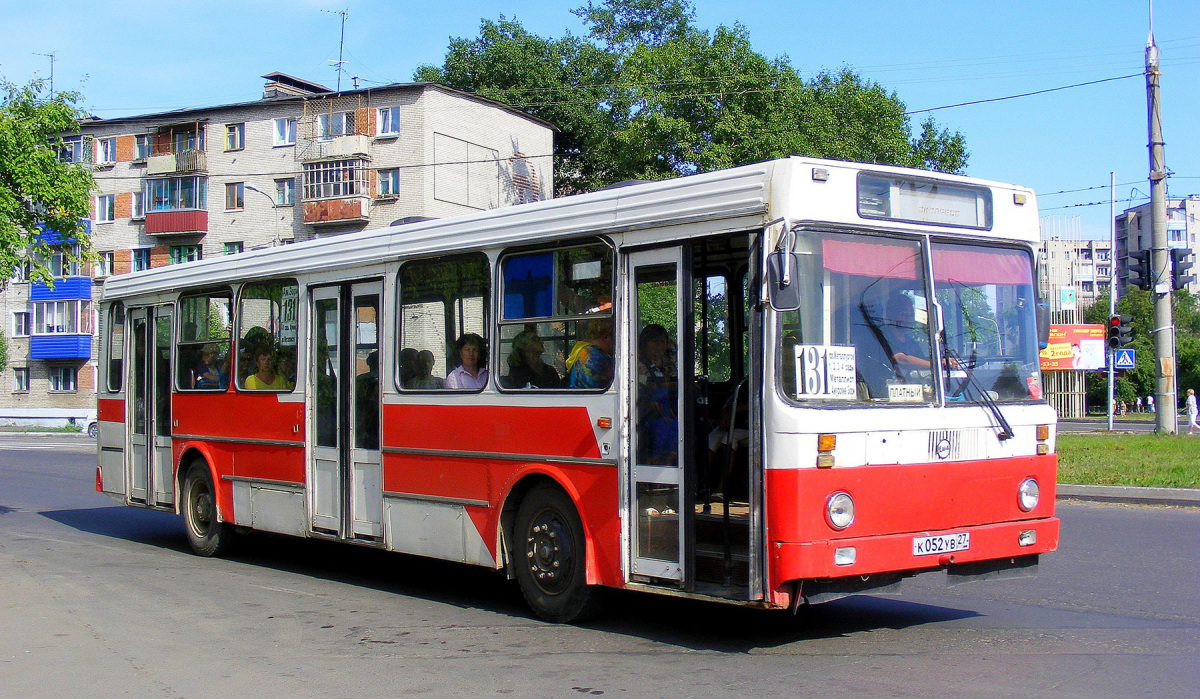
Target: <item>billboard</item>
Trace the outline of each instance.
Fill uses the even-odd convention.
[[[1097,324],[1085,325],[1050,325],[1048,346],[1039,353],[1041,371],[1099,370],[1106,367],[1105,325]]]

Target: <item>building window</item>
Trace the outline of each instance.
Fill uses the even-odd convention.
[[[69,366],[51,366],[49,373],[49,390],[53,392],[72,392],[76,391],[77,368]]]
[[[94,143],[94,156],[96,164],[110,164],[115,163],[116,157],[116,138],[104,138],[102,139],[96,139]]]
[[[79,276],[79,265],[78,260],[79,254],[79,250],[78,246],[73,246],[71,252],[57,252],[49,254],[42,259],[44,263],[53,278],[60,278],[68,276]]]
[[[239,210],[244,208],[244,183],[239,182],[235,183],[228,183],[225,185],[226,189],[226,202],[225,206],[226,210]]]
[[[277,206],[294,205],[295,197],[294,198],[295,182],[294,178],[283,179],[275,180],[275,200]]]
[[[274,146],[282,146],[295,145],[296,141],[296,120],[287,118],[278,118],[274,120]]]
[[[180,264],[188,262],[199,261],[202,257],[201,246],[197,245],[180,245],[169,247],[169,264]]]
[[[132,249],[132,259],[131,263],[132,271],[141,271],[151,269],[150,259],[151,253],[151,248]]]
[[[25,282],[29,281],[31,270],[31,263],[29,259],[25,258],[21,258],[14,264],[14,272],[12,281],[19,282]]]
[[[75,163],[84,162],[84,157],[85,151],[84,144],[84,140],[82,136],[76,136],[63,139],[59,153],[59,157],[61,161],[69,163]]]
[[[143,192],[134,192],[132,195],[131,217],[135,219],[141,219],[145,217],[145,205],[144,207],[145,198]]]
[[[378,196],[394,196],[399,194],[399,168],[392,168],[390,169],[383,169],[378,171]]]
[[[31,317],[29,311],[17,311],[13,313],[12,333],[13,337],[25,337],[30,335],[31,325]]]
[[[308,200],[360,195],[366,190],[365,184],[362,180],[364,160],[356,159],[308,163],[303,165],[303,199]]]
[[[75,300],[36,302],[32,304],[33,312],[33,335],[79,334],[79,320],[80,300]]]
[[[151,155],[151,141],[149,135],[145,134],[134,135],[134,160],[146,160]]]
[[[206,178],[193,177],[178,177],[147,180],[144,186],[144,199],[151,212],[179,210],[205,209],[206,205]]]
[[[29,371],[28,367],[14,367],[13,388],[13,392],[29,392]]]
[[[317,115],[317,138],[328,139],[346,135],[351,135],[355,133],[355,113],[351,111],[321,114]]]
[[[398,135],[399,131],[399,107],[378,108],[377,115],[377,127],[376,134],[380,136],[391,136]]]
[[[96,252],[97,258],[95,264],[95,277],[105,277],[113,274],[115,259],[115,252],[111,251]]]
[[[188,151],[205,150],[205,132],[201,130],[194,131],[177,131],[173,132],[173,153],[182,153]]]
[[[115,221],[115,195],[102,195],[96,197],[96,221],[100,223],[111,222]]]
[[[237,241],[239,242],[227,242],[223,244],[223,255],[230,255],[243,252],[244,246],[243,242]]]
[[[245,123],[238,123],[236,124],[230,124],[226,125],[226,132],[225,151],[243,150],[244,146],[244,135]]]

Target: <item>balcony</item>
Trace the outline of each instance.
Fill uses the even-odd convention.
[[[365,135],[356,134],[316,140],[306,149],[301,160],[305,162],[335,158],[349,158],[369,155],[371,139]]]
[[[72,276],[55,279],[53,289],[42,282],[32,282],[30,288],[30,301],[36,302],[45,301],[74,300],[90,300],[92,296],[92,282],[90,278],[81,276]]]
[[[155,211],[147,212],[145,216],[145,233],[152,235],[202,234],[207,232],[207,210],[170,210],[168,211]]]
[[[165,175],[184,173],[207,172],[207,160],[205,151],[193,149],[185,150],[159,155],[152,155],[147,159],[146,176]]]
[[[49,335],[34,335],[29,338],[30,358],[40,360],[91,359],[92,336],[88,334],[51,334]]]
[[[302,206],[304,224],[320,225],[339,224],[354,222],[364,222],[369,219],[370,205],[370,198],[363,196],[305,201]]]

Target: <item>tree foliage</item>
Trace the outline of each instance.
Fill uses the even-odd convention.
[[[90,172],[81,164],[63,162],[60,158],[63,134],[79,133],[79,121],[84,115],[78,105],[81,98],[78,93],[62,92],[43,98],[44,83],[38,79],[20,87],[0,79],[3,98],[0,108],[0,279],[9,280],[25,256],[29,257],[31,278],[51,282],[50,273],[42,261],[53,253],[64,252],[69,261],[79,261],[89,248],[86,221],[90,216],[90,193],[94,185]],[[41,231],[54,231],[51,236]]]
[[[1129,347],[1135,350],[1135,368],[1124,372],[1115,379],[1114,399],[1118,404],[1122,399],[1129,405],[1134,404],[1136,397],[1155,394],[1156,387],[1154,332],[1154,296],[1151,292],[1131,287],[1117,302],[1117,314],[1131,317],[1132,341]],[[1185,290],[1176,290],[1172,297],[1172,312],[1176,333],[1177,392],[1181,404],[1188,388],[1200,389],[1200,301]],[[1107,370],[1100,374],[1089,376],[1087,382],[1087,405],[1092,406],[1105,406],[1107,399]],[[1085,311],[1084,322],[1102,324],[1107,322],[1109,305],[1108,295],[1097,298],[1094,306]]]
[[[823,72],[806,81],[786,56],[770,59],[754,51],[747,30],[738,24],[709,31],[695,27],[693,6],[685,0],[606,0],[574,10],[590,30],[587,37],[544,38],[530,33],[514,19],[483,20],[477,38],[452,38],[442,66],[421,66],[414,75],[416,80],[437,82],[511,104],[550,122],[562,130],[556,139],[556,189],[560,194],[586,191],[629,179],[662,179],[792,155],[803,155],[963,172],[968,156],[962,135],[939,129],[930,118],[915,137],[903,104],[891,93],[847,68]]]

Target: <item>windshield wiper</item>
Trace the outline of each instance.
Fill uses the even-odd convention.
[[[998,405],[975,376],[974,367],[968,364],[949,349],[944,329],[938,334],[945,356],[955,361],[960,369],[966,374],[966,388],[959,393],[970,398],[972,393],[977,397],[971,398],[974,402],[987,408],[996,419],[998,425],[997,438],[1002,442],[1015,436],[1013,430],[1001,411]],[[948,365],[944,368],[949,369]]]

